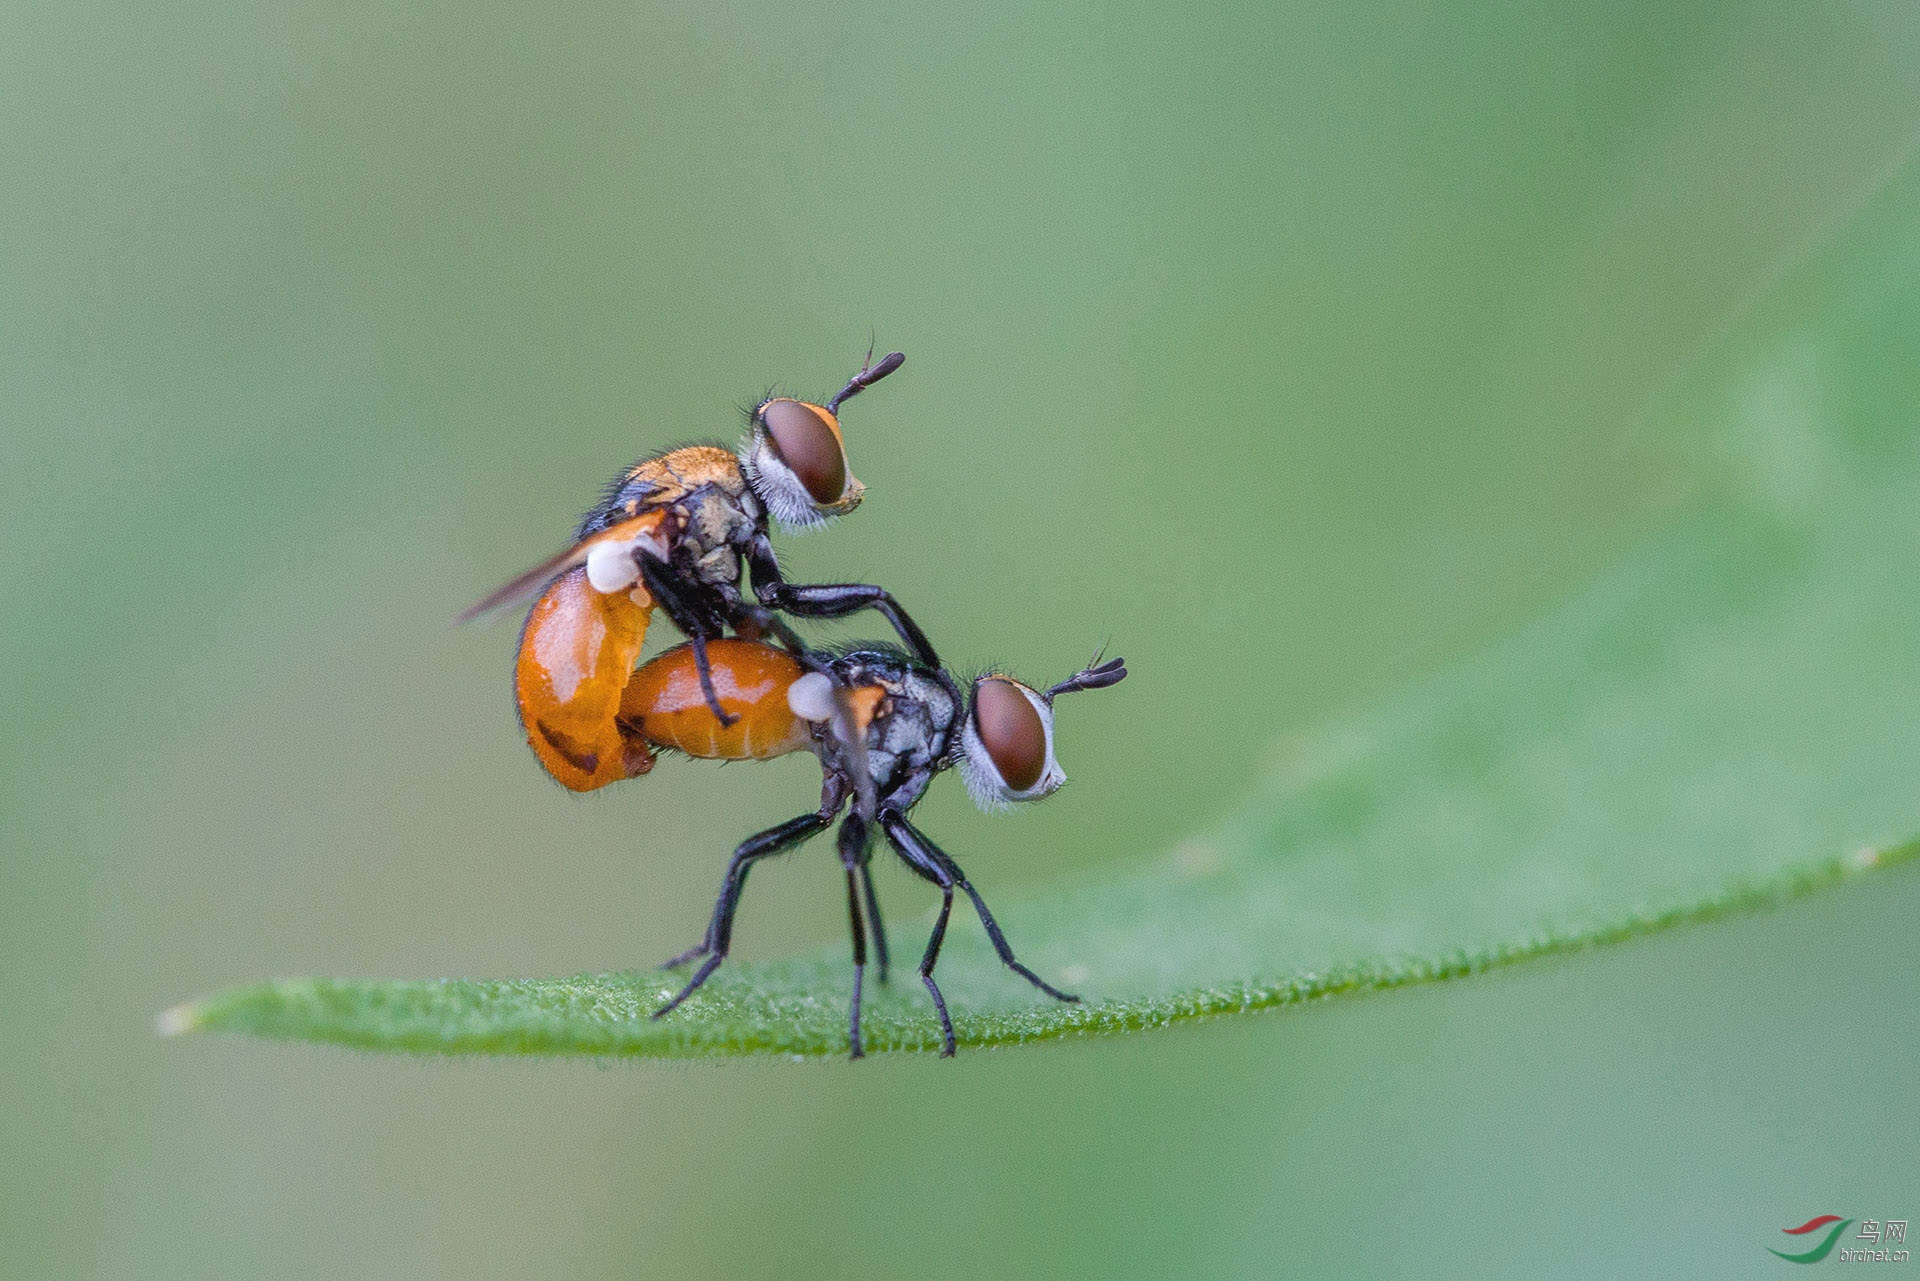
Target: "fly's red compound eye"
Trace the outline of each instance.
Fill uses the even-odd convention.
[[[1009,791],[1024,792],[1038,785],[1047,764],[1047,729],[1031,700],[1011,681],[991,676],[978,682],[974,696],[974,728],[982,744]]]
[[[837,503],[847,493],[848,469],[842,442],[822,409],[793,399],[775,399],[764,405],[759,414],[776,452],[817,504]]]

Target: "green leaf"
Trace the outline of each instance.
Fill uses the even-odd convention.
[[[1623,939],[1676,923],[1767,906],[1912,857],[1920,841],[1920,347],[1920,172],[1910,168],[1834,241],[1773,292],[1650,420],[1647,429],[1700,454],[1702,479],[1685,509],[1593,584],[1469,664],[1369,716],[1330,728],[1292,755],[1228,821],[1156,861],[1104,871],[1005,908],[1001,922],[1029,965],[1088,996],[1078,1007],[1049,1003],[1001,967],[961,907],[940,974],[962,1041],[977,1045],[1125,1029],[1468,974],[1520,959]],[[212,1029],[402,1051],[610,1055],[841,1054],[851,974],[843,946],[812,960],[724,967],[702,994],[664,1021],[646,1017],[676,983],[659,972],[525,981],[287,981],[240,989],[167,1011],[163,1030]],[[911,969],[884,989],[868,984],[868,1048],[937,1049],[937,1028]],[[917,958],[917,931],[894,922],[896,948]]]

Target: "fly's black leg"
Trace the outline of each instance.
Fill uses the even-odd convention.
[[[894,811],[882,811],[879,822],[893,848],[914,872],[941,889],[943,901],[919,968],[919,974],[933,1001],[942,1031],[943,1042],[942,1057],[953,1057],[956,1051],[956,1039],[951,1019],[942,995],[933,977],[933,971],[940,954],[952,909],[954,884],[953,878],[937,863],[924,859],[913,845],[903,840],[895,830],[893,820],[898,817]]]
[[[643,581],[649,592],[682,632],[688,636],[694,655],[698,678],[705,701],[723,727],[729,727],[739,719],[722,709],[713,683],[706,641],[710,625],[696,613],[669,577],[671,570],[662,562],[644,555],[639,558]]]
[[[685,596],[676,580],[676,570],[667,562],[644,554],[637,558],[643,584],[658,604],[681,632],[690,636],[711,630],[710,624]]]
[[[829,811],[823,802],[822,812],[804,815],[750,837],[738,847],[731,858],[704,942],[662,966],[669,969],[703,955],[706,959],[683,989],[651,1016],[657,1019],[672,1011],[700,987],[721,964],[728,953],[734,917],[752,863],[795,846],[826,827],[839,806]]]
[[[856,879],[859,862],[865,857],[868,841],[866,820],[855,811],[843,819],[838,838],[839,849],[846,875],[848,909],[853,951],[854,970],[849,1033],[850,1057],[856,1059],[863,1057],[860,1019],[863,979],[866,960],[866,940]]]
[[[871,607],[883,615],[912,650],[919,661],[929,667],[939,668],[939,660],[926,636],[886,590],[877,586],[858,584],[827,584],[795,585],[783,583],[777,590],[773,606],[802,617],[837,618]]]
[[[784,579],[768,537],[764,533],[754,537],[746,553],[755,594],[763,605],[803,617],[838,618],[869,607],[881,612],[920,661],[929,667],[940,668],[940,660],[922,631],[884,588],[861,584],[790,585]]]
[[[745,634],[748,628],[773,637],[795,657],[804,657],[808,651],[798,634],[772,611],[761,605],[748,602],[732,584],[724,584],[715,586],[716,592],[726,604],[729,623],[737,633]]]
[[[712,928],[711,923],[702,943],[691,948],[662,963],[659,968],[663,970],[676,969],[711,952],[713,947],[712,938]]]
[[[698,679],[705,701],[723,728],[729,727],[740,718],[729,714],[722,709],[713,682],[705,638],[696,631],[689,638],[696,664]]]
[[[882,828],[897,848],[903,844],[910,845],[925,859],[938,865],[971,900],[998,955],[1006,966],[1029,981],[1033,986],[1060,1001],[1074,1003],[1080,1000],[1079,996],[1062,992],[1047,983],[1018,960],[983,900],[951,858],[898,812],[889,810],[881,813]]]
[[[849,1034],[850,1058],[859,1059],[864,1055],[860,1030],[860,1017],[865,959],[865,939],[853,871],[847,870],[848,906],[853,945],[854,965]]]
[[[731,924],[751,863],[763,857],[789,849],[826,827],[845,804],[849,791],[847,781],[837,773],[829,770],[823,777],[820,806],[815,815],[800,817],[748,839],[737,848],[723,880],[722,891],[703,943],[662,964],[661,969],[672,969],[713,951],[716,934],[724,940],[730,939]],[[730,893],[734,904],[727,905]]]
[[[872,876],[870,858],[863,858],[860,866],[867,916],[871,926],[879,981],[884,984],[888,981],[890,961],[889,951]]]

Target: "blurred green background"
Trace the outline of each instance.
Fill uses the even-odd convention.
[[[736,435],[739,407],[767,390],[832,391],[875,338],[910,355],[905,371],[847,409],[848,444],[870,500],[830,534],[784,545],[796,579],[858,577],[891,585],[950,657],[1058,679],[1109,637],[1136,675],[1062,721],[1069,790],[1018,819],[983,819],[946,783],[920,813],[993,900],[1011,900],[1067,870],[1162,853],[1224,811],[1304,728],[1438,668],[1600,566],[1688,490],[1689,463],[1640,418],[1753,294],[1843,221],[1906,155],[1920,121],[1920,12],[1906,5],[1351,6],[1314,2],[1158,11],[652,5],[10,6],[0,54],[0,639],[10,731],[0,746],[0,1270],[11,1276],[1132,1275],[1756,1275],[1781,1227],[1821,1214],[1911,1217],[1920,1039],[1910,980],[1920,876],[1899,872],[1781,912],[1431,990],[1126,1038],[862,1065],[438,1062],[150,1034],[156,1009],[225,984],[282,974],[547,975],[648,964],[693,941],[731,843],[812,803],[814,767],[667,764],[644,782],[577,799],[546,781],[516,734],[506,683],[513,627],[449,631],[454,612],[550,548],[613,469],[669,442]],[[736,954],[784,956],[840,937],[840,886],[820,846],[754,877]],[[931,902],[906,874],[884,871],[881,891],[907,932]]]

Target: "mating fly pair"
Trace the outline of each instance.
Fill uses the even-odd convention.
[[[976,802],[989,811],[1050,795],[1064,780],[1053,747],[1053,701],[1059,694],[1115,684],[1127,674],[1121,659],[1093,665],[1043,692],[995,672],[964,685],[944,669],[924,635],[886,590],[866,584],[791,585],[783,579],[769,538],[769,516],[792,530],[816,528],[857,506],[865,491],[848,467],[837,411],[842,403],[899,368],[905,357],[897,352],[863,368],[825,405],[785,398],[765,399],[750,412],[748,434],[737,452],[703,444],[657,454],[622,472],[580,524],[569,548],[510,582],[462,615],[463,621],[533,596],[514,665],[516,702],[529,744],[550,775],[573,791],[589,791],[650,771],[656,748],[721,760],[766,759],[807,749],[823,763],[819,809],[747,839],[733,853],[705,938],[669,966],[702,961],[684,988],[653,1016],[667,1015],[705,982],[726,957],[741,892],[753,862],[796,847],[841,816],[838,846],[847,880],[855,972],[849,1036],[852,1054],[861,1056],[860,1005],[869,931],[884,982],[889,956],[869,862],[877,835],[917,874],[941,889],[944,902],[918,971],[940,1018],[944,1055],[956,1049],[952,1023],[934,976],[956,889],[970,897],[1002,961],[1044,993],[1073,1002],[1018,961],[985,904],[953,860],[906,817],[937,773],[958,765]],[[880,611],[906,647],[870,645],[833,652],[809,650],[780,616],[836,618],[868,607]],[[662,609],[689,641],[636,667],[654,607]]]

